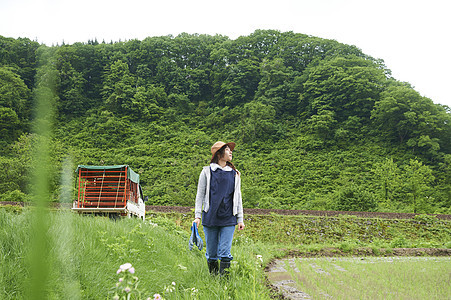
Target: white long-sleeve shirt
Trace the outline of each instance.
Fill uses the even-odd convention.
[[[210,182],[211,176],[210,167],[214,172],[217,168],[221,168],[225,171],[232,171],[231,167],[227,166],[223,168],[217,164],[213,163],[208,166],[203,167],[199,177],[196,199],[195,204],[195,218],[202,218],[202,210],[208,212],[210,205],[209,197],[210,193]],[[240,174],[237,171],[235,179],[235,184],[233,198],[233,215],[237,215],[237,223],[243,223],[244,219],[241,190]]]

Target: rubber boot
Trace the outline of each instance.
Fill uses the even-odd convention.
[[[218,263],[218,261],[216,260],[214,261],[207,261],[208,266],[210,274],[213,275],[217,275],[218,273],[219,268]]]
[[[221,261],[220,264],[219,273],[221,276],[228,275],[229,271],[227,270],[230,266],[230,261]]]

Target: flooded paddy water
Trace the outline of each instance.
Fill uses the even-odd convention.
[[[270,281],[283,295],[287,299],[451,299],[451,256],[443,257],[328,257],[314,258],[296,257],[275,260],[267,269],[267,276]]]

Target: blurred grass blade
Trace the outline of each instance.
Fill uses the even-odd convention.
[[[30,286],[28,299],[43,299],[47,298],[46,291],[49,275],[49,242],[48,231],[49,227],[48,216],[48,203],[50,198],[49,187],[49,171],[50,167],[49,148],[53,119],[53,112],[55,92],[56,72],[51,63],[51,49],[45,46],[41,46],[38,50],[38,56],[39,66],[36,76],[36,85],[34,97],[35,103],[35,112],[33,123],[33,131],[36,136],[36,143],[34,149],[34,162],[32,167],[33,175],[33,199],[35,207],[32,225],[31,248],[29,248],[30,278]]]

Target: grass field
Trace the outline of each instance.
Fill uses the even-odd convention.
[[[265,287],[263,270],[254,253],[259,252],[268,257],[272,250],[266,244],[251,242],[241,239],[234,247],[234,262],[229,279],[209,276],[205,258],[205,250],[201,251],[197,250],[189,251],[188,246],[189,233],[177,226],[174,220],[163,217],[156,217],[149,221],[143,222],[137,219],[125,219],[115,222],[103,217],[84,217],[65,211],[49,212],[46,220],[48,225],[45,235],[47,251],[36,253],[33,241],[31,226],[34,214],[32,209],[25,209],[20,212],[10,212],[0,208],[0,299],[44,299],[29,292],[32,285],[37,279],[33,277],[34,257],[45,264],[38,275],[40,279],[45,278],[43,292],[46,299],[113,299],[116,294],[132,299],[153,299],[157,293],[166,299],[270,299],[270,291]],[[117,273],[119,267],[129,262],[133,267],[133,274],[126,272]]]
[[[80,216],[66,210],[54,210],[41,213],[40,235],[42,247],[36,248],[35,208],[0,207],[0,299],[44,299],[30,291],[41,289],[46,299],[118,299],[155,299],[159,295],[165,299],[271,299],[277,295],[267,285],[264,268],[272,259],[284,257],[290,250],[315,251],[334,246],[346,254],[355,246],[377,247],[365,242],[355,242],[360,228],[354,224],[365,222],[364,220],[342,218],[321,221],[309,235],[317,242],[327,231],[325,226],[334,224],[334,232],[345,232],[350,238],[345,237],[341,243],[329,238],[323,243],[303,243],[304,236],[299,237],[295,245],[291,234],[298,234],[297,228],[290,229],[290,224],[296,226],[303,220],[318,224],[319,218],[281,217],[279,227],[274,226],[275,216],[247,218],[247,229],[236,233],[232,250],[234,260],[227,278],[213,277],[208,274],[205,258],[205,249],[189,251],[188,247],[190,215],[150,213],[145,222],[135,219],[122,219],[116,222],[104,217]],[[394,299],[412,290],[414,295],[433,295],[438,297],[449,294],[450,267],[449,260],[438,264],[438,269],[431,269],[432,263],[413,260],[405,264],[404,272],[392,278],[389,274],[397,274],[389,268],[397,263],[386,264],[341,261],[337,259],[334,263],[348,271],[344,272],[332,268],[328,260],[315,262],[320,268],[332,274],[340,274],[352,289],[344,289],[340,282],[318,274],[304,260],[296,259],[297,267],[308,281],[297,279],[298,286],[312,285],[318,288],[308,292],[315,296],[315,290],[346,299],[353,299],[355,290],[360,290],[371,282],[379,293],[369,295],[377,300],[380,295],[393,295]],[[449,223],[422,224],[416,221],[412,228],[416,230],[402,243],[448,245],[450,237],[445,233],[449,228]],[[405,223],[390,223],[390,234],[396,238],[408,230]],[[378,245],[386,248],[393,242],[389,239],[379,240]],[[118,268],[130,262],[131,267],[117,274]],[[446,279],[447,286],[430,284]],[[399,295],[395,287],[405,287]],[[30,288],[36,282],[41,283],[40,287]],[[418,275],[411,270],[422,270]],[[370,279],[373,273],[377,275],[374,280]],[[368,237],[370,230],[362,233]],[[291,272],[296,277],[295,267]],[[402,265],[397,265],[395,272]],[[275,238],[270,239],[271,232]],[[291,233],[280,236],[284,232]]]

